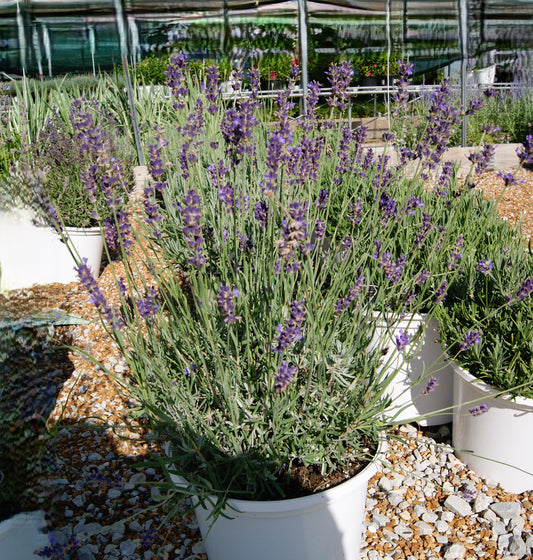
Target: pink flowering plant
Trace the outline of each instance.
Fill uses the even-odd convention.
[[[131,369],[132,381],[120,381],[152,424],[155,436],[169,447],[168,468],[187,480],[201,501],[216,495],[218,512],[227,497],[278,499],[314,491],[299,487],[292,475],[294,467],[306,467],[321,476],[339,472],[346,479],[374,455],[379,435],[393,424],[384,413],[391,403],[387,391],[395,373],[378,366],[385,356],[371,344],[379,318],[392,324],[407,313],[428,312],[442,306],[464,250],[460,230],[477,209],[474,191],[459,185],[451,169],[439,166],[435,146],[418,146],[418,152],[401,153],[401,162],[363,147],[364,131],[353,131],[339,120],[319,124],[317,117],[319,84],[310,83],[305,115],[290,123],[291,90],[297,79],[297,67],[293,67],[289,88],[277,94],[275,120],[260,120],[259,73],[252,68],[247,77],[251,89],[226,101],[221,96],[216,67],[206,69],[204,84],[190,81],[186,57],[173,55],[167,73],[173,108],[173,118],[156,126],[146,150],[150,177],[144,190],[139,224],[119,237],[125,266],[116,276],[120,305],[111,305],[81,262],[78,274]],[[331,68],[333,118],[342,112],[350,65]],[[132,235],[150,275],[142,275],[132,250]],[[412,341],[404,331],[396,339],[397,350],[408,352]],[[435,170],[433,189],[424,188],[424,183]],[[406,171],[416,158],[418,167],[414,175]],[[233,71],[238,85],[244,83],[241,71]],[[428,379],[428,392],[437,382]]]

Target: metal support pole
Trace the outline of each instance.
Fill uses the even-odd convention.
[[[135,106],[133,90],[130,77],[128,61],[128,42],[126,32],[127,27],[122,4],[122,0],[115,0],[115,7],[117,24],[118,28],[124,77],[125,80],[131,120],[138,159],[138,163],[141,167],[145,165],[144,154],[142,148]]]
[[[298,39],[301,74],[301,79],[303,98],[303,112],[306,113],[306,108],[308,88],[308,26],[308,19],[307,0],[298,0]]]
[[[466,108],[466,96],[467,74],[468,52],[468,5],[467,0],[459,0],[459,13],[460,35],[461,68],[461,105]],[[461,143],[464,148],[467,144],[467,120],[466,115],[463,115],[462,120]]]

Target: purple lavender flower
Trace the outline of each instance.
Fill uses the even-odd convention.
[[[306,100],[306,112],[303,119],[300,122],[300,127],[306,132],[310,132],[313,128],[317,120],[316,111],[316,107],[318,102],[320,89],[320,84],[315,81],[311,81],[308,86],[308,92]]]
[[[423,212],[422,217],[422,224],[420,230],[416,235],[415,239],[415,243],[419,248],[423,243],[429,233],[434,227],[431,222],[431,216],[429,213]]]
[[[319,191],[318,198],[315,203],[316,206],[319,211],[321,211],[325,209],[329,196],[329,190],[327,189],[320,189]]]
[[[248,78],[249,80],[251,93],[250,96],[255,102],[257,107],[261,103],[257,101],[258,96],[260,89],[260,74],[258,68],[253,67],[249,69],[248,74]]]
[[[408,88],[411,82],[411,78],[413,71],[413,63],[405,63],[401,61],[397,61],[399,72],[399,78],[395,80],[394,84],[397,90],[392,95],[395,105],[392,112],[393,116],[398,116],[406,111],[409,100],[409,95]]]
[[[417,156],[421,158],[428,169],[434,169],[439,165],[442,156],[448,147],[449,140],[453,133],[455,127],[461,119],[461,111],[455,108],[451,102],[451,98],[452,92],[449,80],[447,80],[442,82],[438,89],[432,93],[428,119],[428,126],[423,140],[419,145],[417,151]]]
[[[338,299],[335,305],[335,313],[337,316],[341,314],[343,310],[349,307],[353,301],[359,298],[359,297],[366,287],[365,277],[360,274],[354,285],[349,287],[349,291],[348,295],[343,298]]]
[[[350,126],[343,126],[341,134],[341,139],[339,143],[338,154],[338,162],[334,171],[338,174],[333,178],[333,182],[337,185],[341,185],[343,181],[343,175],[349,171],[351,165],[350,148],[353,136]]]
[[[105,319],[109,324],[112,330],[116,331],[121,329],[125,326],[120,313],[109,305],[106,298],[92,274],[87,264],[87,259],[83,258],[81,263],[76,269],[81,285],[90,293],[89,302],[95,306],[98,311]]]
[[[217,65],[209,65],[206,70],[206,98],[209,102],[208,112],[211,114],[217,113],[218,109],[217,101],[220,89],[218,85],[219,79],[219,71]]]
[[[425,269],[423,269],[418,275],[415,280],[416,285],[420,285],[426,282],[430,276],[430,272]]]
[[[463,351],[471,347],[475,344],[479,344],[481,341],[481,334],[482,334],[480,330],[469,330],[465,336],[464,340],[460,345],[460,350]]]
[[[154,286],[151,286],[145,298],[140,298],[137,302],[137,308],[139,313],[142,318],[148,321],[152,321],[155,316],[159,310],[160,306],[157,302],[157,291]]]
[[[240,101],[237,107],[232,107],[225,111],[221,124],[221,131],[226,144],[226,153],[231,158],[234,165],[237,165],[241,160],[244,154],[254,155],[255,151],[255,145],[252,141],[253,129],[259,122],[253,115],[254,108],[254,104],[251,100]]]
[[[197,365],[194,363],[192,363],[188,365],[190,366],[185,367],[184,370],[184,374],[189,377],[193,377],[197,372]]]
[[[411,195],[403,210],[405,214],[410,216],[414,216],[417,208],[424,207],[425,203],[421,201],[422,200],[414,195]]]
[[[468,158],[475,166],[474,170],[476,174],[480,174],[487,169],[491,160],[494,155],[495,151],[495,146],[491,144],[487,144],[483,143],[481,151],[477,153],[473,153],[469,154]]]
[[[469,409],[469,413],[473,416],[475,417],[479,416],[484,413],[488,412],[488,405],[485,403],[481,405],[476,407],[474,407]]]
[[[477,268],[478,271],[484,274],[488,274],[494,267],[494,266],[490,259],[486,259],[488,260],[482,260],[478,263]]]
[[[380,221],[384,226],[388,221],[390,219],[396,217],[398,211],[397,208],[397,202],[390,196],[386,193],[382,193],[379,203],[379,208],[382,214],[382,217],[380,217]]]
[[[287,147],[287,154],[288,158],[287,165],[287,169],[290,177],[290,185],[298,184],[302,185],[308,180],[315,182],[317,178],[321,155],[325,142],[323,137],[312,138],[304,134],[301,139],[299,144],[295,146],[291,145]]]
[[[261,201],[256,203],[254,211],[255,218],[259,223],[262,228],[266,228],[268,221],[268,215],[269,211],[267,201]]]
[[[350,202],[349,205],[352,210],[354,214],[348,215],[348,219],[351,225],[354,226],[358,224],[362,218],[363,206],[363,201],[359,198],[355,203]]]
[[[385,132],[382,134],[382,138],[384,142],[389,143],[394,141],[395,140],[395,136],[394,133],[389,132]]]
[[[469,501],[473,500],[476,496],[476,491],[472,489],[469,488],[465,488],[461,493],[462,497],[466,500]]]
[[[446,298],[447,292],[448,283],[445,279],[436,291],[434,303],[437,304],[444,300]]]
[[[450,252],[450,257],[448,260],[447,265],[449,270],[452,270],[458,267],[458,264],[464,255],[461,251],[464,242],[464,238],[462,235],[457,238],[456,243],[455,249]]]
[[[182,53],[171,55],[168,68],[164,75],[167,77],[167,85],[172,89],[172,94],[176,99],[174,106],[175,109],[182,109],[186,106],[184,100],[187,98],[189,91],[186,85],[187,68],[186,57]]]
[[[232,288],[226,285],[220,284],[217,297],[218,304],[224,317],[224,323],[231,323],[236,322],[239,318],[235,316],[235,300],[239,294],[238,288]]]
[[[325,234],[326,229],[326,225],[324,221],[318,219],[315,223],[315,231],[314,229],[315,238],[318,240],[323,238]]]
[[[154,529],[150,527],[143,535],[141,539],[141,543],[144,548],[148,549],[156,542],[157,538],[157,531]]]
[[[432,392],[438,386],[439,382],[439,377],[430,376],[428,383],[425,390],[424,390],[423,394],[428,394]]]
[[[333,108],[336,108],[340,111],[344,111],[347,106],[346,101],[348,96],[347,89],[353,77],[353,71],[348,61],[344,61],[339,64],[335,63],[331,63],[329,70],[325,73],[331,85],[331,97],[327,99],[328,105]]]
[[[500,170],[497,174],[498,178],[499,176],[504,182],[505,187],[510,186],[524,182],[524,179],[518,180],[512,172],[509,172],[505,174],[501,171]]]
[[[410,343],[410,339],[408,333],[407,333],[402,329],[401,331],[400,329],[398,335],[395,336],[395,343],[398,351],[400,352],[404,350]]]
[[[196,253],[187,261],[190,263],[201,268],[207,261],[203,253],[202,246],[205,240],[202,234],[202,228],[201,221],[202,217],[201,206],[201,200],[194,189],[190,189],[187,194],[184,200],[185,208],[181,209],[184,224],[182,229],[190,249]]]
[[[527,169],[533,168],[533,134],[526,135],[526,137],[521,146],[517,148],[516,152],[518,156],[520,164]]]
[[[380,251],[372,256],[378,260],[378,267],[384,271],[387,279],[393,284],[397,284],[404,270],[406,262],[406,256],[402,255],[394,261],[391,254],[389,251],[383,252]]]
[[[533,290],[533,277],[524,281],[520,286],[517,292],[516,299],[521,300],[528,296]]]
[[[304,300],[299,301],[292,301],[291,306],[290,315],[285,327],[280,323],[277,327],[278,334],[276,347],[271,348],[276,352],[281,353],[290,345],[302,339],[303,334],[303,330],[302,326],[305,318]]]
[[[298,370],[296,366],[291,365],[283,359],[278,371],[278,375],[276,376],[275,381],[274,389],[276,393],[279,393],[286,389],[293,380]]]
[[[286,263],[288,263],[296,258],[296,250],[300,249],[304,254],[308,253],[308,247],[306,241],[308,234],[306,230],[307,226],[306,217],[308,209],[308,203],[306,200],[303,204],[299,201],[295,201],[289,205],[289,212],[290,220],[284,219],[281,224],[282,228],[282,239],[275,241],[279,248],[279,257]]]

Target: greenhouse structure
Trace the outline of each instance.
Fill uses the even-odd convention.
[[[483,69],[482,82],[530,82],[533,71],[533,0],[337,0],[327,1],[217,0],[98,0],[70,2],[66,0],[0,0],[0,76],[5,80],[24,75],[45,78],[67,73],[93,74],[111,70],[126,57],[132,66],[147,57],[176,50],[184,51],[193,59],[229,60],[252,64],[265,56],[275,57],[283,55],[297,61],[306,69],[310,79],[324,71],[332,61],[347,59],[354,61],[369,54],[386,56],[388,61],[400,58],[413,62],[416,76],[424,76],[439,73],[439,77],[467,70],[471,74]]]

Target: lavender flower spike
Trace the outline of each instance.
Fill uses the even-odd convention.
[[[304,300],[292,302],[290,316],[284,329],[280,323],[277,327],[278,332],[277,345],[272,349],[280,353],[291,344],[300,340],[303,335],[302,325],[305,317]]]
[[[470,414],[475,417],[479,416],[484,413],[488,412],[488,405],[485,403],[477,407],[470,408],[469,411]]]
[[[533,290],[533,277],[532,277],[522,283],[517,292],[516,299],[521,300],[528,296]]]
[[[238,288],[233,288],[220,284],[217,297],[218,304],[224,316],[224,323],[231,323],[235,322],[240,318],[235,316],[235,299],[239,294]]]
[[[398,351],[403,351],[410,343],[410,339],[408,334],[402,329],[403,330],[400,330],[398,335],[395,336],[395,340],[396,346]]]
[[[471,347],[475,344],[479,344],[481,341],[481,331],[477,330],[469,330],[465,336],[464,341],[460,345],[460,350],[463,351]]]
[[[425,390],[424,390],[423,394],[428,394],[430,393],[438,386],[439,382],[439,378],[437,377],[431,376],[428,381],[428,383]]]
[[[297,371],[297,367],[290,364],[283,359],[279,368],[279,372],[275,380],[274,388],[275,392],[279,393],[288,387],[288,386],[294,378]]]
[[[118,311],[114,308],[110,307],[102,291],[87,265],[87,259],[83,258],[82,263],[76,270],[81,284],[90,294],[89,302],[97,308],[98,312],[102,314],[105,319],[109,324],[112,330],[117,331],[124,327],[124,322]]]

